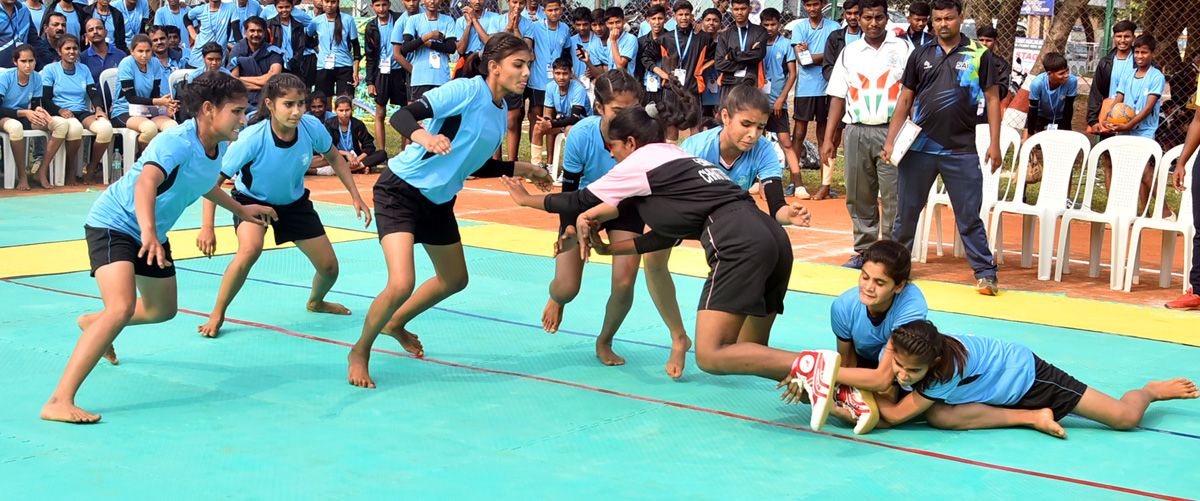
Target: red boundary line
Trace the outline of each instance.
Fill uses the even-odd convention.
[[[550,383],[689,410],[738,419],[755,423],[779,427],[923,456],[1013,473],[1054,480],[1157,499],[1176,501],[1190,501],[1185,498],[1149,492],[1108,484],[994,464],[920,449],[906,447],[841,435],[719,410],[615,391],[587,385],[526,374],[472,366],[424,357],[415,357],[405,353],[373,348],[372,351],[452,367],[493,374],[510,376]],[[296,332],[272,325],[234,319],[226,317],[225,322],[263,329],[299,338],[352,348],[353,344]],[[0,279],[4,282],[46,291],[99,300],[97,296],[13,281],[9,279]],[[207,314],[179,308],[179,312],[206,317]]]

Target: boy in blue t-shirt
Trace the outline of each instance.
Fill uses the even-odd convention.
[[[1153,140],[1159,124],[1159,110],[1161,98],[1165,85],[1165,78],[1162,72],[1152,64],[1157,42],[1153,35],[1145,34],[1136,38],[1133,44],[1133,57],[1136,68],[1132,74],[1128,75],[1118,83],[1114,106],[1118,103],[1124,103],[1132,106],[1135,116],[1125,124],[1112,124],[1104,116],[1101,121],[1104,127],[1117,133],[1144,137]],[[1142,179],[1139,200],[1148,202],[1154,182],[1153,163],[1148,163]],[[1163,217],[1169,217],[1172,211],[1163,203]]]
[[[816,121],[817,148],[822,148],[829,111],[829,98],[826,94],[827,81],[822,71],[825,44],[830,34],[840,28],[837,22],[823,17],[824,0],[803,0],[802,5],[808,16],[806,20],[800,21],[794,29],[791,41],[796,50],[797,72],[793,116],[795,126],[792,136],[800,139],[792,144],[798,158],[806,136],[809,122]],[[821,185],[818,191],[812,196],[812,200],[820,200],[834,196],[831,191],[832,173],[832,165],[823,165]]]
[[[540,162],[545,165],[547,157],[553,154],[553,144],[557,136],[588,115],[591,107],[586,90],[580,82],[572,78],[573,65],[571,59],[559,58],[553,64],[553,81],[545,87],[543,105],[543,116],[534,124],[532,133],[531,160],[535,163]],[[542,153],[543,145],[551,145],[546,151]]]
[[[763,63],[764,75],[768,82],[766,88],[772,108],[765,131],[776,134],[779,145],[785,153],[786,162],[792,176],[792,184],[785,189],[785,196],[792,196],[795,191],[795,182],[800,179],[800,174],[797,154],[793,149],[788,121],[788,109],[787,102],[792,93],[797,77],[797,67],[796,54],[789,39],[779,34],[782,27],[781,15],[775,8],[767,8],[760,15],[761,24],[768,34],[768,48]]]
[[[1075,99],[1077,95],[1077,78],[1071,74],[1065,57],[1061,53],[1055,52],[1046,55],[1043,61],[1045,72],[1036,76],[1032,82],[1029,93],[1029,111],[1026,130],[1026,137],[1045,130],[1071,130]]]

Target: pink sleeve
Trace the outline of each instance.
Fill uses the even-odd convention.
[[[589,184],[586,189],[608,205],[617,206],[622,200],[633,197],[650,195],[652,191],[647,173],[660,166],[671,161],[691,156],[673,144],[657,143],[641,147],[599,179]]]

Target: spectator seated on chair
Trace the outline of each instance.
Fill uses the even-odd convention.
[[[117,68],[119,63],[128,56],[125,52],[113,46],[106,41],[107,31],[104,21],[94,18],[86,21],[85,30],[85,36],[89,47],[81,54],[80,59],[89,69],[95,82],[100,83],[100,74],[107,69]]]
[[[60,39],[58,50],[62,61],[50,64],[42,72],[43,96],[44,106],[51,117],[51,129],[58,135],[65,126],[66,154],[66,170],[65,183],[69,185],[76,182],[74,164],[85,128],[95,134],[95,143],[92,149],[92,156],[85,169],[92,183],[99,183],[103,180],[100,162],[112,139],[113,129],[102,104],[101,96],[88,68],[78,63],[80,48],[78,38],[67,33]],[[61,137],[49,144],[44,158],[51,159],[57,150],[56,141],[61,144]]]
[[[13,160],[17,168],[17,190],[26,190],[30,188],[25,170],[27,166],[25,135],[24,130],[51,130],[51,116],[41,105],[43,89],[41,76],[34,71],[36,61],[34,48],[28,44],[20,44],[11,52],[15,67],[0,70],[0,127],[8,136],[12,146]],[[36,173],[41,187],[48,189],[51,185],[47,175],[49,169],[39,169]],[[66,136],[66,131],[64,126],[62,131],[53,130],[54,138],[60,143]]]
[[[160,95],[161,81],[167,78],[160,65],[151,63],[152,47],[149,36],[138,34],[130,43],[132,54],[118,65],[118,91],[112,107],[112,125],[117,128],[128,128],[139,132],[138,140],[140,152],[160,131],[179,125],[169,117],[175,114],[178,108],[178,102],[171,97]]]

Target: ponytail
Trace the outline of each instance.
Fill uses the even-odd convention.
[[[929,366],[928,374],[913,386],[916,390],[924,389],[934,383],[944,383],[951,380],[956,375],[962,376],[965,370],[967,353],[964,346],[957,339],[940,333],[934,324],[927,320],[917,320],[896,327],[892,333],[891,338],[893,349],[898,353],[916,357],[918,363]]]
[[[660,105],[652,102],[645,107],[637,106],[620,111],[615,115],[608,128],[608,139],[615,140],[634,139],[638,147],[653,143],[659,143],[665,141],[665,132],[668,127],[689,128],[689,120],[697,119],[698,111],[693,97],[684,92],[676,82],[669,80],[664,83],[663,89],[676,100],[677,105]],[[610,70],[604,74],[598,82],[603,81],[604,76],[614,72],[629,74],[619,70]],[[600,85],[597,85],[597,102],[601,99]]]
[[[334,22],[333,41],[333,45],[338,45],[342,43],[344,34],[342,13],[337,9],[333,10],[335,18]]]

